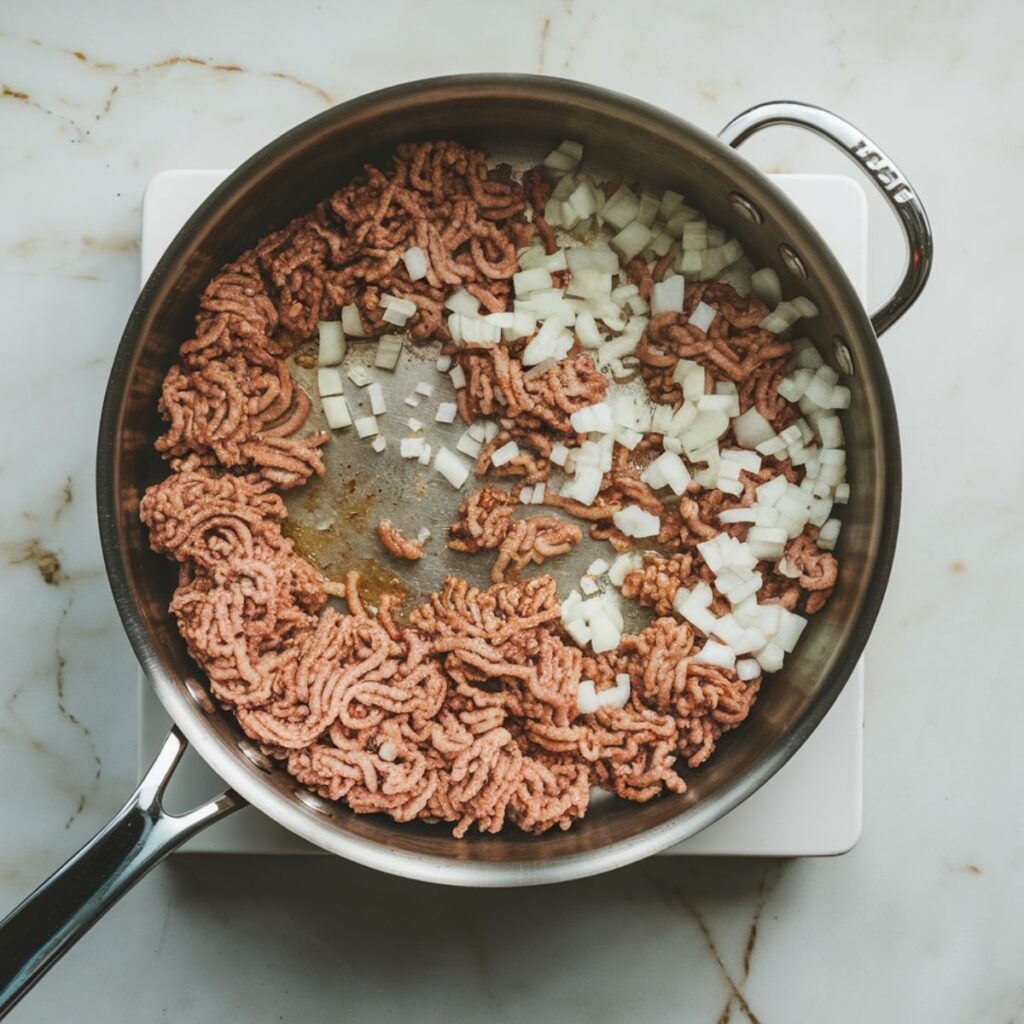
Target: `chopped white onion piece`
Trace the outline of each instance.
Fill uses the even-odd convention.
[[[731,668],[735,665],[736,657],[730,647],[712,640],[707,640],[704,645],[697,653],[694,658],[695,661],[713,665],[723,668]]]
[[[850,496],[850,485],[844,482],[836,485],[833,497],[834,502],[838,504],[844,504],[848,503]]]
[[[346,336],[353,337],[368,337],[369,333],[363,327],[358,308],[354,303],[343,307],[341,313],[341,325]]]
[[[610,243],[613,249],[618,252],[622,261],[628,263],[645,248],[652,238],[652,233],[650,229],[637,221],[633,221],[612,238]]]
[[[816,317],[819,311],[816,305],[810,300],[803,296],[797,296],[792,300],[792,304],[795,308],[799,316],[808,319]]]
[[[368,385],[367,392],[370,402],[371,411],[374,416],[378,416],[386,414],[387,410],[386,402],[382,388],[379,382],[374,381]]]
[[[784,652],[779,646],[772,642],[768,642],[762,649],[755,653],[755,658],[765,672],[773,672],[781,670],[784,660]]]
[[[414,432],[420,432],[424,429],[424,423],[417,418],[409,418],[407,422],[409,429]]]
[[[435,365],[437,370],[442,373],[448,372],[452,365],[452,357],[448,355],[438,355]]]
[[[415,391],[423,397],[430,397],[433,393],[434,387],[431,383],[422,381],[416,384]]]
[[[603,575],[608,572],[610,567],[608,562],[602,558],[597,558],[587,568],[588,575],[595,577]]]
[[[684,251],[691,250],[704,250],[708,248],[708,232],[706,220],[693,220],[683,225],[682,238],[682,247]]]
[[[452,367],[449,375],[453,385],[457,390],[465,388],[467,381],[464,370],[461,365],[456,364]]]
[[[434,462],[434,468],[456,489],[460,489],[468,478],[470,471],[470,466],[459,456],[442,446],[438,450]]]
[[[443,402],[439,404],[435,418],[436,422],[447,423],[449,424],[454,422],[457,414],[457,407],[455,403],[447,402]]]
[[[580,590],[586,595],[591,596],[599,592],[600,588],[596,582],[591,576],[587,575],[582,577],[580,580]]]
[[[614,428],[611,409],[607,402],[603,401],[579,409],[569,417],[574,430],[580,433],[598,432],[605,433],[611,432]]]
[[[464,431],[460,437],[456,445],[456,449],[460,452],[474,459],[478,458],[482,449],[481,442],[473,438],[468,431]]]
[[[622,185],[608,200],[601,210],[601,218],[615,230],[620,231],[635,220],[640,210],[640,201],[632,190],[627,185]]]
[[[371,443],[371,448],[378,454],[384,451],[386,448],[387,443],[386,438],[381,435],[377,435]]]
[[[319,321],[318,326],[319,343],[318,358],[318,365],[322,367],[335,366],[343,361],[346,350],[345,334],[342,325],[339,321]]]
[[[690,475],[683,461],[677,453],[666,450],[652,462],[652,466],[657,465],[665,483],[677,496],[681,496],[687,489],[690,482]]]
[[[519,455],[519,445],[514,441],[509,441],[494,452],[491,457],[491,462],[494,467],[500,467],[515,458]]]
[[[398,326],[403,326],[410,317],[416,313],[417,307],[415,303],[406,299],[385,293],[381,297],[381,304],[384,308],[385,312],[382,318],[385,322],[392,323]]]
[[[426,253],[420,248],[414,246],[405,251],[402,258],[411,281],[420,280],[426,276],[428,268],[428,263]]]
[[[619,271],[619,260],[615,253],[605,247],[596,245],[575,247],[566,251],[566,257],[569,269],[574,273],[584,270],[594,270],[611,273]]]
[[[700,301],[689,316],[688,321],[689,324],[706,333],[717,314],[715,309],[702,301]]]
[[[569,453],[569,449],[561,442],[556,442],[552,447],[550,455],[551,462],[559,466],[564,466],[566,462]]]
[[[378,433],[377,419],[372,415],[357,418],[354,422],[357,435],[361,438],[371,437]]]
[[[339,367],[335,366],[320,367],[317,374],[318,392],[321,397],[325,397],[341,395],[344,391],[342,375]]]
[[[380,336],[374,363],[374,367],[390,370],[395,370],[404,346],[404,339],[399,335],[388,335]]]
[[[551,273],[541,267],[517,272],[513,274],[512,281],[516,296],[523,296],[531,292],[548,289],[552,287]]]
[[[668,312],[682,313],[684,301],[685,278],[680,275],[671,275],[666,277],[660,282],[654,284],[651,290],[650,309],[652,315]]]
[[[571,280],[565,291],[566,296],[585,298],[597,298],[610,296],[612,289],[612,274],[594,270],[581,270],[573,273]]]
[[[771,268],[766,267],[758,270],[751,274],[751,288],[754,295],[768,306],[772,308],[776,307],[782,299],[781,283],[777,273]]]
[[[400,441],[400,457],[407,459],[418,459],[424,448],[424,442],[422,438],[417,437],[405,438]]]
[[[426,466],[430,464],[432,452],[432,446],[425,443],[422,451],[418,459],[418,463],[421,465]]]
[[[416,408],[420,403],[420,397],[414,394],[412,394],[403,399],[406,405],[412,408]]]
[[[561,488],[560,496],[588,506],[592,505],[600,489],[603,479],[603,473],[600,468],[593,466],[579,466],[576,471],[573,480]]]
[[[350,380],[358,387],[365,387],[374,379],[372,371],[364,365],[360,364],[353,364],[347,368],[346,373]]]
[[[350,413],[345,398],[341,395],[323,397],[322,406],[330,430],[340,429],[350,426],[352,422]]]
[[[745,448],[754,448],[759,444],[767,441],[775,436],[775,432],[769,423],[757,412],[756,408],[751,407],[747,412],[732,420],[733,433],[738,443]]]
[[[447,297],[444,306],[454,313],[470,317],[477,316],[481,302],[463,288],[460,288]]]
[[[722,449],[720,455],[723,460],[736,463],[744,470],[753,474],[760,471],[762,462],[761,457],[755,452],[750,451],[746,449]]]
[[[621,587],[627,574],[643,567],[643,556],[638,552],[628,552],[618,556],[607,570],[609,580],[615,587]]]
[[[662,195],[659,206],[658,215],[662,220],[668,221],[679,209],[683,204],[684,197],[680,194],[671,190],[666,190]]]
[[[653,536],[657,536],[661,528],[661,521],[659,517],[648,512],[636,505],[629,505],[614,513],[612,518],[616,527],[625,535],[638,538]]]
[[[748,682],[757,678],[761,673],[761,668],[756,659],[751,658],[738,660],[735,665],[735,670],[738,678],[742,681]]]
[[[817,542],[818,547],[823,550],[834,550],[841,528],[841,523],[838,519],[830,518],[821,526]]]

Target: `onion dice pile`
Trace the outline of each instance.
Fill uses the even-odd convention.
[[[805,473],[799,486],[778,474],[759,486],[752,506],[721,511],[720,524],[750,524],[744,542],[723,532],[696,546],[732,610],[718,617],[710,611],[715,593],[706,582],[675,593],[673,610],[707,638],[696,658],[735,671],[741,680],[780,670],[807,623],[774,600],[757,601],[763,580],[758,563],[773,562],[781,575],[800,575],[784,562],[784,548],[810,524],[818,528],[818,548],[832,551],[841,531],[834,509],[850,500],[840,411],[850,407],[851,393],[806,337],[793,342],[792,370],[777,388],[780,398],[798,407],[800,417],[778,434],[753,407],[741,415],[736,384],[719,381],[706,392],[704,367],[681,358],[672,373],[684,396],[676,406],[652,402],[638,376],[636,350],[651,315],[682,311],[687,283],[724,279],[742,294],[753,292],[772,309],[759,326],[779,335],[819,312],[804,296],[784,300],[779,277],[771,267],[752,271],[740,245],[672,190],[657,194],[621,186],[608,199],[593,178],[579,170],[584,148],[567,140],[544,159],[544,170],[557,180],[542,215],[559,233],[560,248],[550,254],[538,243],[519,249],[511,310],[483,313],[478,299],[459,287],[446,298],[447,326],[455,346],[517,343],[526,368],[562,361],[578,341],[611,383],[605,400],[574,412],[570,422],[582,439],[577,448],[555,443],[549,459],[556,468],[550,482],[520,488],[520,502],[539,505],[554,495],[592,506],[611,467],[615,443],[632,451],[647,433],[661,435],[662,449],[645,468],[641,479],[667,502],[675,502],[694,484],[735,496],[743,493],[742,472],[759,473],[765,457],[788,459]],[[597,654],[617,648],[625,625],[616,588],[642,563],[642,549],[661,531],[661,517],[632,504],[615,513],[613,524],[637,546],[611,563],[598,558],[562,603],[562,623],[576,642]],[[341,370],[350,338],[363,336],[357,311],[347,306],[339,322],[321,323],[318,384],[324,414],[332,431],[351,427],[379,453],[387,449],[380,422],[390,411],[374,370],[394,371],[405,343],[399,334],[381,336],[371,370],[360,365],[347,368],[348,379],[369,398],[370,415],[353,417],[345,396]],[[495,422],[481,419],[468,426],[451,448],[429,444],[422,419],[411,419],[397,446],[398,458],[433,467],[457,491],[470,479],[473,462],[499,429]],[[639,256],[649,264],[669,258],[672,266],[645,301],[623,271],[624,264]],[[580,711],[626,704],[630,678],[621,676],[614,687],[596,693],[592,679],[579,684]],[[385,321],[400,329],[416,309],[410,301],[384,294]],[[435,365],[449,392],[466,386],[460,365],[443,354]],[[412,281],[427,275],[429,255],[413,246],[402,257]],[[428,423],[453,424],[457,405],[444,399],[422,417]],[[699,301],[688,322],[707,332],[718,313]],[[432,399],[433,385],[423,381],[403,402],[410,409]],[[493,453],[490,463],[499,468],[520,454],[512,440]]]

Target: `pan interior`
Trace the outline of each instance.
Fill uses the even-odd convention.
[[[820,238],[787,199],[743,160],[700,131],[641,103],[574,83],[520,76],[474,76],[409,84],[348,103],[302,125],[264,149],[225,182],[183,228],[147,284],[128,324],[111,376],[101,431],[98,469],[101,528],[112,586],[130,638],[162,702],[215,771],[277,821],[327,849],[394,872],[454,883],[505,884],[557,880],[613,867],[680,841],[721,816],[780,768],[830,707],[862,651],[888,577],[898,513],[899,467],[891,394],[873,333],[852,288]],[[543,157],[564,137],[586,146],[585,166],[598,176],[621,176],[653,189],[673,188],[738,238],[756,265],[776,268],[787,298],[804,293],[822,310],[807,332],[833,367],[833,337],[842,336],[853,356],[852,407],[843,420],[853,495],[843,514],[840,584],[826,610],[813,618],[795,655],[765,685],[747,723],[724,739],[708,765],[686,775],[689,791],[636,806],[611,798],[596,801],[587,817],[570,830],[536,837],[512,831],[454,841],[446,828],[355,814],[307,794],[281,769],[264,770],[244,754],[248,745],[230,714],[205,711],[185,683],[199,676],[166,609],[176,576],[173,566],[150,552],[137,509],[143,490],[168,472],[151,445],[162,428],[156,409],[161,383],[192,323],[199,292],[220,266],[345,183],[367,163],[381,161],[401,141],[446,137],[482,148],[493,158],[525,166]],[[399,431],[390,425],[388,450],[377,456],[365,442],[337,434],[326,449],[327,476],[288,496],[292,533],[302,550],[336,579],[351,567],[362,568],[372,588],[396,577],[413,600],[431,590],[449,570],[483,584],[492,559],[444,552],[442,539],[460,496],[430,470],[415,471],[396,454]],[[435,394],[422,404],[432,412],[443,395],[429,349],[419,354],[407,350],[387,384],[388,422],[418,414],[402,403],[420,379],[435,382]],[[411,567],[382,553],[372,529],[383,514],[413,535],[423,525],[434,533],[426,559]],[[575,555],[545,565],[563,580],[574,579],[605,546],[584,544]],[[778,255],[781,241],[793,246],[811,269],[809,280],[794,282]],[[738,190],[762,210],[760,225],[737,216],[728,196]],[[431,428],[452,448],[461,426]],[[315,394],[308,370],[297,366],[295,376]]]

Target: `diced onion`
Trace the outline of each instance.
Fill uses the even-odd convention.
[[[519,445],[514,441],[509,441],[494,452],[491,457],[491,463],[496,468],[501,466],[515,458],[519,455]]]
[[[700,300],[688,319],[689,324],[706,333],[717,314],[716,309]]]
[[[337,321],[319,321],[318,326],[319,343],[318,358],[318,365],[322,367],[336,366],[342,362],[346,351],[345,334],[341,322]]]
[[[625,535],[638,538],[657,536],[661,528],[661,519],[636,505],[628,505],[613,514],[613,521],[616,527]]]
[[[439,404],[435,418],[436,422],[447,423],[454,423],[457,412],[457,407],[455,403],[447,402],[443,402]]]
[[[378,416],[386,414],[387,410],[386,402],[382,388],[379,382],[374,381],[368,386],[367,391],[370,402],[371,411],[374,416]]]
[[[481,442],[473,438],[467,429],[460,437],[456,445],[456,449],[466,455],[474,459],[478,458],[482,448]]]
[[[378,454],[385,450],[387,443],[386,439],[381,435],[377,435],[371,443],[371,448]]]
[[[370,383],[373,379],[373,373],[369,368],[362,364],[355,363],[347,368],[346,373],[352,383],[358,387],[364,387]]]
[[[460,288],[447,297],[444,306],[454,313],[475,318],[478,313],[480,306],[480,301],[463,288]]]
[[[357,418],[354,422],[354,424],[358,437],[363,438],[374,436],[378,433],[378,427],[376,418],[372,415]]]
[[[391,323],[397,326],[403,326],[411,316],[416,313],[417,307],[415,302],[385,293],[381,297],[381,304],[385,310],[383,317],[384,322]]]
[[[707,640],[703,646],[694,657],[695,661],[713,665],[724,668],[731,668],[735,665],[736,657],[730,647],[712,640]]]
[[[776,307],[782,299],[781,283],[777,273],[773,268],[766,267],[751,273],[751,288],[754,295],[768,306],[772,308]]]
[[[341,395],[323,397],[322,406],[330,430],[340,429],[350,426],[352,422],[351,416],[345,398]]]
[[[735,670],[738,678],[742,681],[748,682],[757,678],[761,673],[761,668],[757,661],[751,658],[738,660],[735,665]]]
[[[374,366],[381,369],[394,370],[397,366],[404,344],[404,339],[399,335],[387,334],[380,337],[374,362]]]
[[[470,466],[459,456],[442,446],[438,450],[434,460],[434,468],[456,489],[460,489],[468,478],[470,471]]]
[[[753,406],[747,412],[732,420],[733,433],[738,443],[745,448],[756,448],[757,445],[774,437],[775,433],[770,423],[761,416]]]
[[[652,238],[652,231],[637,221],[633,221],[612,238],[610,244],[620,255],[622,262],[627,263],[642,251]]]
[[[427,257],[424,251],[418,247],[410,247],[403,255],[403,261],[406,267],[410,280],[414,281],[422,279],[427,275],[428,265]]]
[[[682,312],[684,301],[685,278],[680,275],[669,275],[660,282],[654,284],[651,290],[650,308],[652,315],[668,312]]]
[[[367,337],[368,333],[363,326],[358,308],[354,303],[343,307],[341,313],[341,325],[346,336],[353,337]]]
[[[321,367],[317,373],[318,392],[321,397],[327,397],[341,395],[344,391],[343,381],[340,368],[336,366]]]
[[[422,452],[424,447],[424,442],[422,438],[417,437],[405,438],[400,441],[400,457],[407,459],[418,459]]]
[[[574,430],[580,433],[598,432],[607,433],[615,429],[610,406],[603,401],[593,405],[584,407],[571,414],[570,421]]]

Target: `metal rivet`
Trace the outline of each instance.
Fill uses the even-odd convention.
[[[802,260],[797,254],[793,248],[786,243],[782,243],[779,247],[779,253],[788,271],[797,278],[806,279],[808,275],[806,268]]]
[[[305,789],[296,788],[294,791],[296,798],[303,804],[310,809],[324,815],[330,815],[333,811],[333,806],[315,794]]]
[[[199,681],[191,677],[185,679],[185,687],[192,698],[206,713],[211,714],[215,713],[216,707],[210,696]]]
[[[273,762],[265,755],[253,744],[247,740],[242,739],[238,741],[238,747],[246,758],[258,768],[263,771],[269,773],[273,771]]]
[[[761,224],[763,221],[763,215],[757,206],[743,194],[734,191],[729,194],[729,200],[735,210],[746,219],[755,224]]]
[[[833,349],[836,362],[840,370],[845,374],[850,375],[854,374],[854,368],[852,355],[848,346],[844,339],[840,336],[836,335],[833,340]]]

